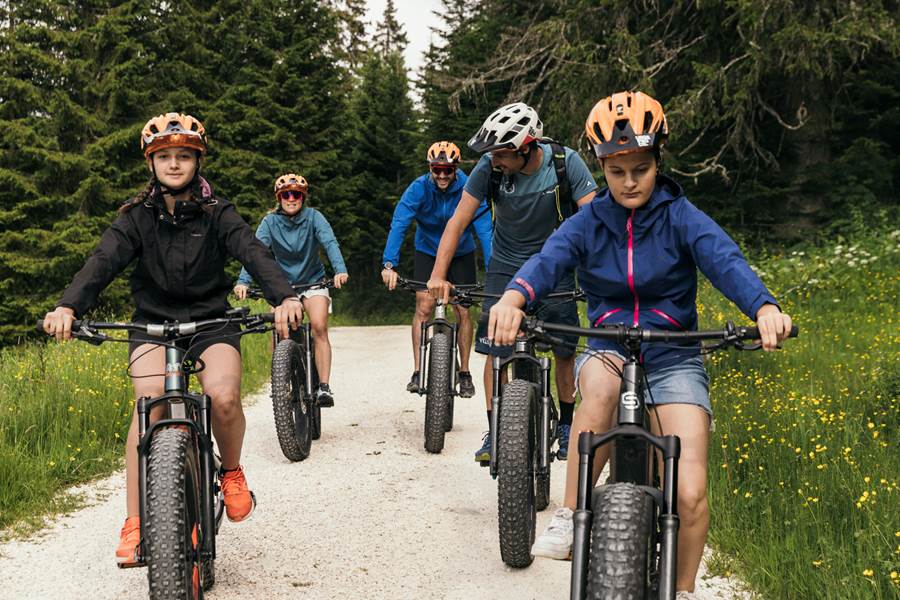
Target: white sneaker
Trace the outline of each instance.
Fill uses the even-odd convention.
[[[676,593],[675,600],[695,600],[696,596],[692,593],[687,591],[678,591]]]
[[[536,540],[531,551],[533,555],[543,557],[560,560],[566,560],[570,557],[573,544],[573,511],[565,506],[556,510],[550,523],[545,530]]]

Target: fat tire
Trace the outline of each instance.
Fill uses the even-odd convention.
[[[444,446],[448,407],[450,400],[450,379],[452,362],[450,333],[444,332],[437,332],[432,337],[429,343],[428,362],[428,375],[425,414],[424,435],[425,439],[424,446],[429,453],[440,453]]]
[[[193,572],[195,567],[202,573],[197,554],[192,546],[190,533],[196,525],[198,532],[198,549],[203,542],[200,514],[199,473],[192,435],[182,428],[170,427],[156,431],[151,441],[147,475],[146,535],[149,594],[151,600],[178,600],[202,598],[202,589],[193,590]],[[199,588],[207,587],[201,579]],[[212,571],[212,565],[206,570]]]
[[[534,479],[534,452],[535,428],[534,407],[534,386],[529,382],[517,379],[505,385],[502,392],[499,417],[498,460],[498,516],[500,551],[503,562],[511,567],[522,568],[529,566],[533,560],[531,549],[535,539],[536,513]]]
[[[647,598],[650,585],[648,577],[650,544],[654,536],[654,502],[647,493],[630,483],[617,483],[602,486],[594,490],[592,502],[593,512],[591,547],[588,570],[587,599],[592,600],[630,600]]]
[[[311,446],[311,416],[307,400],[307,392],[305,388],[305,377],[301,347],[289,338],[279,342],[273,354],[271,372],[271,396],[277,437],[284,456],[292,461],[301,461],[309,457]]]

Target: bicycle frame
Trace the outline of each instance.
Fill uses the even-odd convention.
[[[313,346],[313,337],[310,323],[305,322],[296,330],[291,331],[290,339],[296,343],[301,344],[304,351],[304,365],[307,399],[313,396],[313,377],[314,359],[313,355],[314,351]],[[275,347],[281,339],[276,332],[273,332]]]
[[[623,366],[623,375],[619,393],[618,425],[603,434],[580,433],[578,443],[579,460],[577,506],[573,516],[574,536],[572,559],[570,598],[574,600],[584,600],[587,592],[587,571],[592,520],[593,516],[590,504],[593,488],[593,462],[597,450],[608,442],[613,444],[610,460],[611,483],[631,482],[652,497],[660,513],[659,518],[659,596],[661,600],[674,600],[675,590],[674,585],[677,560],[677,539],[679,524],[677,509],[677,477],[680,452],[680,439],[675,435],[657,436],[650,432],[643,388],[644,368],[635,358],[639,351],[639,344],[636,352],[631,352]],[[651,446],[662,452],[664,464],[663,488],[662,493],[655,484],[655,472]]]
[[[184,352],[181,348],[166,346],[165,393],[156,397],[142,397],[137,400],[138,428],[139,441],[138,446],[139,490],[141,539],[140,546],[140,562],[135,566],[146,566],[146,541],[147,480],[150,446],[154,432],[159,428],[173,426],[183,426],[188,428],[199,451],[200,465],[200,517],[206,534],[200,547],[201,559],[216,559],[215,535],[222,518],[222,511],[216,511],[214,494],[218,495],[218,483],[215,479],[215,472],[211,425],[211,398],[205,394],[196,394],[188,392],[190,375],[182,370]],[[152,408],[161,403],[166,403],[168,416],[151,424],[150,417]]]
[[[551,364],[549,357],[536,357],[533,341],[525,339],[516,340],[513,354],[505,358],[492,356],[493,380],[492,385],[491,444],[490,475],[496,479],[499,471],[498,455],[499,431],[499,415],[502,408],[502,388],[500,374],[507,366],[512,363],[512,378],[525,380],[539,386],[539,405],[535,407],[542,424],[538,432],[538,444],[539,452],[536,468],[543,475],[550,469],[550,447],[553,442],[552,437],[558,421],[558,413],[551,396],[550,372]]]
[[[434,333],[450,330],[450,355],[455,359],[457,351],[457,338],[458,324],[449,322],[446,317],[447,306],[439,300],[435,305],[434,316],[432,320],[421,324],[419,355],[418,395],[425,395],[428,391],[427,386],[422,386],[423,382],[429,382],[428,372],[427,348],[431,341],[430,331]],[[452,398],[457,395],[456,390],[458,375],[456,367],[450,369],[449,392]]]

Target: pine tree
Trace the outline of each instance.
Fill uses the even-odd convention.
[[[359,83],[351,105],[349,162],[352,166],[352,195],[339,203],[338,211],[344,216],[336,226],[351,272],[358,281],[378,282],[381,268],[381,256],[389,228],[394,207],[403,191],[417,173],[413,165],[421,165],[415,152],[416,117],[409,94],[409,83],[401,52],[395,51],[383,56],[379,51],[372,51],[361,69]],[[359,314],[387,311],[406,299],[397,294],[385,295],[383,287],[366,285],[345,300]]]
[[[382,20],[376,26],[376,30],[373,37],[374,47],[382,56],[387,56],[395,52],[402,53],[408,44],[408,38],[402,26],[397,20],[396,15],[396,11],[393,0],[387,0]]]

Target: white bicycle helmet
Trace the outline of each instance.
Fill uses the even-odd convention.
[[[543,134],[543,125],[534,109],[523,103],[519,102],[503,106],[488,117],[478,132],[468,142],[468,146],[475,152],[482,153],[499,149],[508,149],[517,150],[535,140],[542,138]]]

